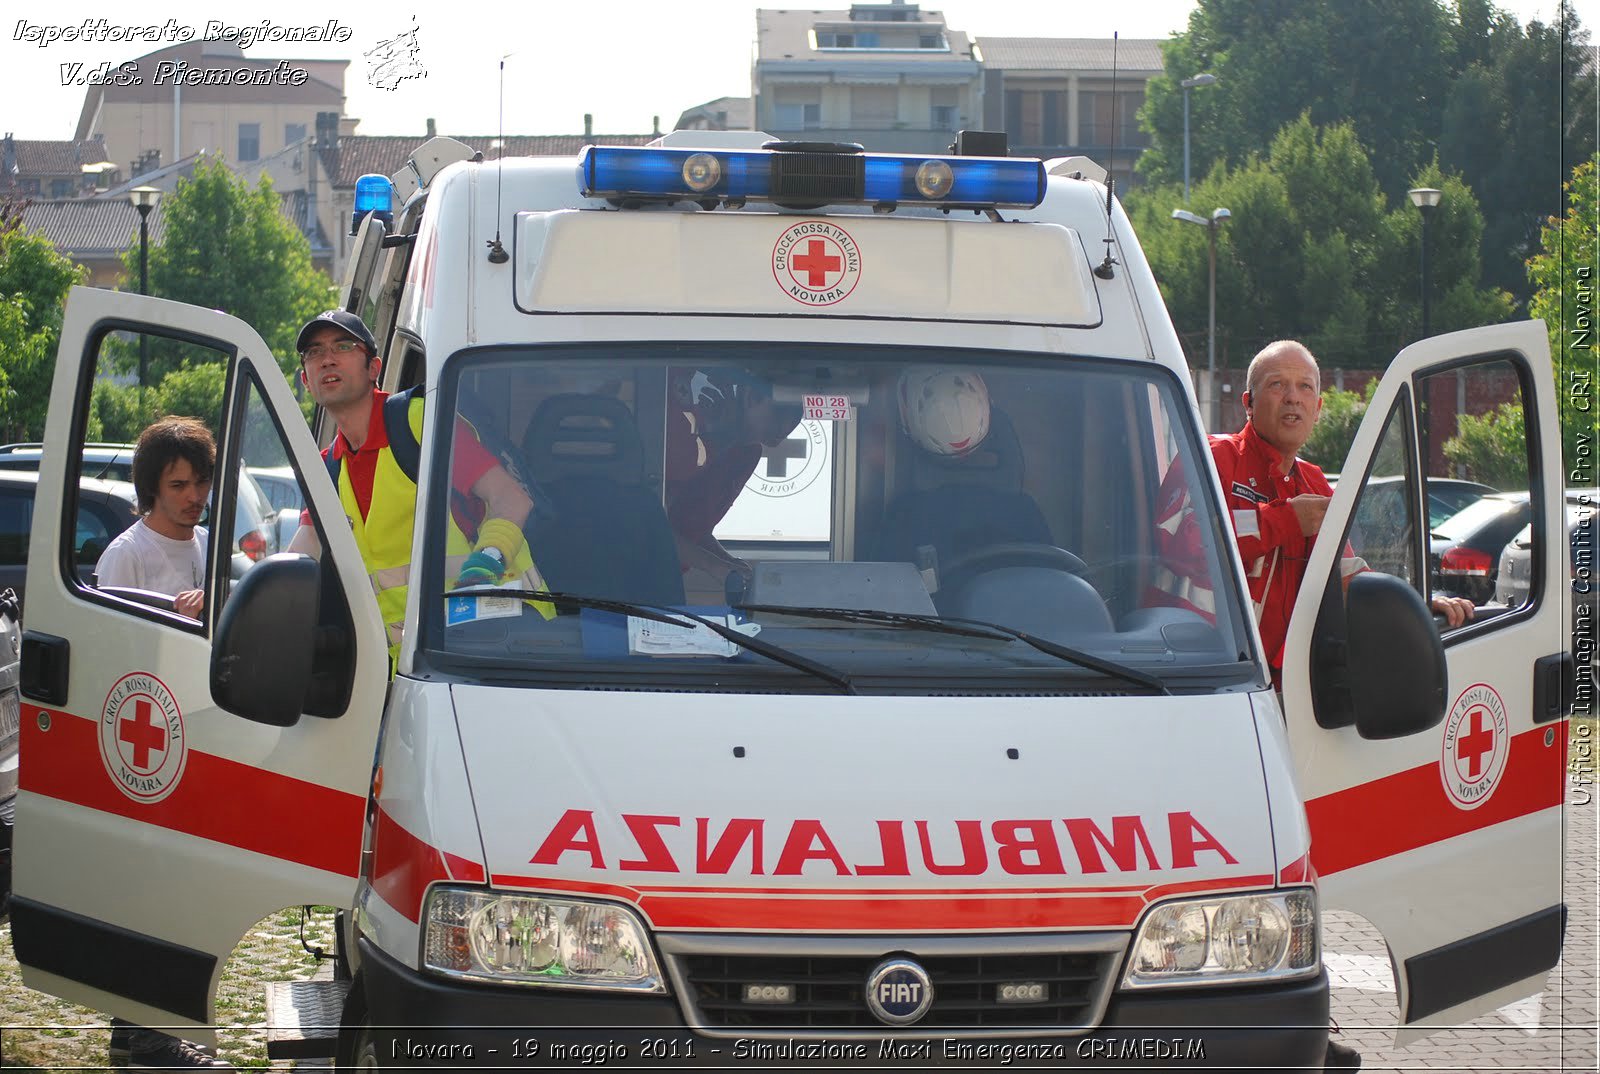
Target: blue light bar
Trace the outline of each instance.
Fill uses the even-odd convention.
[[[391,230],[393,226],[393,212],[394,186],[388,178],[380,174],[368,174],[360,176],[356,183],[350,235],[357,234],[363,219],[369,214],[374,214]]]
[[[775,158],[784,157],[783,165],[799,164],[807,153],[763,150],[689,150],[676,148],[588,146],[580,153],[578,186],[585,197],[707,201],[772,201],[782,203],[825,202],[829,204],[927,205],[945,208],[1035,208],[1043,199],[1047,182],[1042,164],[1038,159],[872,154],[851,155],[864,162],[864,184],[855,196],[810,197],[803,189],[776,189],[774,177]],[[685,177],[685,163],[695,156],[716,158],[721,174],[713,184],[695,190]],[[948,187],[929,197],[918,188],[917,170],[931,162],[948,172]],[[836,160],[844,155],[815,154]]]

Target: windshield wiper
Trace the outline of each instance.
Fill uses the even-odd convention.
[[[685,619],[700,624],[724,639],[776,662],[807,673],[836,685],[849,695],[857,692],[849,676],[845,673],[776,645],[745,634],[726,625],[695,613],[664,606],[644,604],[565,592],[502,587],[469,587],[447,591],[443,594],[446,599],[457,597],[508,597],[569,605],[641,618],[679,627],[689,626]]]
[[[1149,688],[1169,697],[1171,692],[1162,679],[1128,666],[1003,625],[972,618],[888,612],[882,610],[752,604],[733,605],[735,611],[770,613],[890,625],[904,625],[946,633],[998,639],[1007,638],[1021,641],[1039,651],[1119,679]]]

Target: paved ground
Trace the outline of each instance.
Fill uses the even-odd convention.
[[[1333,983],[1332,1014],[1344,1031],[1339,1039],[1362,1052],[1364,1070],[1480,1071],[1489,1070],[1540,1072],[1593,1071],[1597,1070],[1597,957],[1597,879],[1600,875],[1596,819],[1600,805],[1593,783],[1573,784],[1566,809],[1567,868],[1565,898],[1569,911],[1562,961],[1545,992],[1403,1049],[1394,1047],[1395,998],[1387,955],[1379,934],[1362,919],[1335,911],[1325,919],[1325,958]]]

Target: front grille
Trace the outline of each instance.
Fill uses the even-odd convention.
[[[859,953],[828,951],[786,954],[772,951],[681,953],[670,957],[693,1023],[712,1030],[739,1031],[851,1030],[925,1033],[931,1030],[1038,1031],[1068,1032],[1092,1028],[1102,1016],[1110,982],[1122,950],[1123,937],[1077,945],[1058,937],[1038,937],[1033,950],[983,951],[983,937],[938,944],[970,949],[933,952],[926,945],[886,946],[881,939]],[[931,1010],[913,1026],[889,1027],[872,1014],[866,1003],[866,982],[873,969],[888,957],[909,957],[924,967],[933,982],[934,1000]],[[743,993],[746,984],[794,986],[794,1003],[746,1003]],[[1031,1003],[1000,1003],[997,998],[1002,983],[1044,983],[1046,998]],[[774,946],[770,938],[750,938],[752,944]]]

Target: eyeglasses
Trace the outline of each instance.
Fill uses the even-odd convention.
[[[352,339],[341,339],[328,344],[314,344],[301,353],[302,362],[319,358],[328,353],[342,356],[364,347],[360,342]]]

